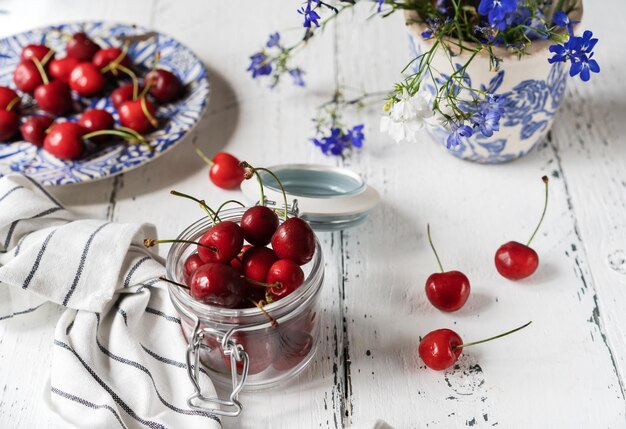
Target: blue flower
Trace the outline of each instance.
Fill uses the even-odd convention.
[[[474,126],[479,128],[481,132],[485,137],[493,137],[494,131],[499,131],[499,123],[503,113],[504,113],[504,105],[505,99],[499,95],[487,94],[485,101],[481,103],[471,119]]]
[[[438,31],[441,27],[442,24],[441,19],[437,18],[428,18],[427,17],[426,22],[428,29],[420,34],[422,37],[427,40],[433,37],[433,34]]]
[[[306,9],[305,7],[298,9],[298,13],[304,16],[304,21],[303,26],[306,28],[310,28],[312,23],[319,28],[319,23],[318,21],[321,17],[311,8],[311,4],[310,0],[307,4]]]
[[[249,66],[246,70],[252,72],[252,78],[255,78],[259,76],[271,74],[272,70],[272,65],[264,52],[258,52],[250,57],[251,62]]]
[[[280,38],[280,34],[277,32],[270,34],[270,35],[266,45],[267,48],[277,47],[281,47],[279,46]]]
[[[559,11],[554,14],[553,19],[554,24],[560,27],[567,28],[568,33],[573,36],[573,25],[579,23],[579,21],[571,21],[565,12]]]
[[[305,86],[305,83],[302,77],[302,76],[304,72],[299,68],[297,68],[289,70],[289,74],[292,76],[294,85],[300,86],[303,87]]]
[[[506,27],[505,18],[507,14],[516,10],[518,6],[518,0],[481,0],[477,11],[482,15],[487,17],[490,24],[495,27],[503,31]]]
[[[377,10],[378,13],[381,12],[383,4],[384,4],[385,0],[375,0],[373,1],[377,1],[378,5]]]
[[[340,128],[336,127],[331,129],[330,135],[319,138],[314,138],[310,140],[321,149],[324,154],[337,156],[342,155],[344,151],[354,147],[359,148],[363,147],[364,135],[362,131],[363,127],[363,124],[358,124],[351,129],[347,129],[345,132]]]
[[[462,124],[451,123],[452,130],[447,139],[447,148],[450,149],[455,146],[459,146],[462,142],[461,137],[471,137],[473,134],[473,129],[467,125]]]
[[[593,37],[593,32],[586,30],[581,37],[571,36],[565,43],[561,44],[551,45],[549,49],[556,55],[548,59],[550,63],[571,61],[570,76],[580,75],[581,80],[586,81],[590,79],[591,72],[596,73],[600,72],[600,68],[597,62],[593,58],[594,53],[593,49],[598,41],[598,39]]]

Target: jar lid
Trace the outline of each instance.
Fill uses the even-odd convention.
[[[364,180],[356,173],[346,168],[312,164],[286,164],[268,167],[278,178],[284,186],[287,196],[287,202],[290,207],[296,206],[300,217],[310,223],[313,229],[320,231],[330,231],[346,229],[357,225],[364,221],[368,215],[380,201],[380,195],[374,188],[366,184]],[[278,208],[283,206],[283,196],[279,186],[275,179],[268,172],[259,171],[264,187],[266,202],[273,202]],[[254,201],[258,201],[260,197],[258,180],[251,179],[242,182],[241,188],[245,196]]]

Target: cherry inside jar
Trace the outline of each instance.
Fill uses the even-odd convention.
[[[180,316],[183,333],[188,341],[198,342],[199,359],[211,378],[217,385],[230,386],[232,377],[231,367],[236,367],[239,377],[244,370],[244,362],[236,359],[231,366],[232,356],[225,350],[227,343],[235,344],[248,355],[247,372],[243,388],[249,390],[268,388],[281,384],[304,369],[314,356],[319,340],[319,325],[320,311],[319,298],[324,275],[323,259],[319,242],[316,238],[315,251],[312,261],[301,267],[305,274],[305,281],[299,288],[286,297],[265,306],[265,311],[277,322],[277,326],[273,325],[267,315],[257,308],[231,309],[204,304],[193,299],[187,291],[173,284],[169,285],[170,297]],[[180,283],[185,283],[184,265],[186,259],[196,251],[195,244],[175,243],[170,250],[166,261],[167,278]],[[181,240],[196,241],[213,225],[211,219],[203,218],[190,226],[177,237]],[[239,223],[246,208],[238,208],[220,212],[220,219]]]

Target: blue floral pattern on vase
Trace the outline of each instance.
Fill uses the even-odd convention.
[[[471,138],[464,138],[460,145],[450,148],[449,151],[456,156],[465,159],[482,163],[499,163],[511,161],[528,153],[538,144],[542,141],[555,114],[562,101],[566,88],[567,72],[562,63],[556,63],[550,67],[549,75],[543,80],[535,79],[524,80],[518,83],[509,91],[503,93],[499,90],[506,78],[506,65],[492,78],[487,86],[481,85],[480,90],[500,94],[505,98],[504,111],[500,123],[500,132],[495,132],[492,137],[486,137],[479,133],[475,133]],[[528,141],[523,150],[512,152],[508,147],[510,142],[502,136],[513,127],[513,135],[518,134],[521,141]],[[442,127],[429,129],[430,134],[440,143],[445,146],[449,132]],[[410,36],[410,45],[411,53],[414,58],[419,55],[420,49],[415,43],[414,38]],[[466,85],[472,88],[472,80],[471,75],[467,74],[463,78]],[[438,78],[446,80],[446,74],[441,74]],[[454,66],[460,68],[460,64]],[[435,91],[433,86],[430,90]]]
[[[103,47],[122,45],[121,38],[141,34],[130,46],[128,54],[139,69],[148,70],[152,65],[156,51],[160,52],[160,66],[175,73],[185,85],[185,95],[175,103],[159,106],[156,111],[161,124],[159,129],[145,137],[150,140],[153,150],[149,151],[142,145],[115,144],[91,146],[85,156],[75,161],[66,161],[58,159],[43,150],[23,141],[18,141],[6,144],[0,143],[0,176],[13,172],[25,173],[44,185],[62,185],[93,181],[128,171],[144,164],[168,151],[188,133],[202,116],[208,101],[209,87],[207,71],[203,64],[189,49],[170,37],[134,25],[99,22],[88,22],[57,25],[17,34],[0,40],[0,85],[14,87],[12,76],[23,46],[32,43],[45,43],[58,52],[63,52],[66,41],[61,35],[84,31]],[[118,120],[117,112],[108,97],[75,98],[81,109],[96,108],[107,110]],[[22,94],[22,114],[26,116],[38,112],[32,97]],[[69,120],[75,120],[78,115],[70,115]]]

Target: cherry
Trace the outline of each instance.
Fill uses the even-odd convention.
[[[145,78],[145,83],[149,88],[149,92],[158,102],[165,103],[176,100],[181,94],[183,89],[183,85],[176,75],[166,70],[160,69],[149,71]]]
[[[92,61],[95,66],[100,70],[104,69],[107,66],[114,61],[119,61],[119,64],[127,68],[133,67],[129,57],[122,49],[118,48],[105,48],[97,51],[94,55]],[[103,73],[108,76],[113,75],[118,76],[118,70],[114,68]],[[123,59],[119,60],[120,56]]]
[[[495,263],[497,271],[504,277],[511,280],[518,280],[526,278],[533,274],[536,270],[539,264],[539,259],[537,253],[529,246],[539,229],[542,223],[546,213],[548,201],[548,177],[543,175],[542,180],[545,185],[545,191],[544,208],[538,224],[526,245],[513,241],[508,242],[504,244],[496,251],[495,258]]]
[[[83,32],[79,32],[74,34],[72,38],[67,42],[66,49],[66,55],[79,61],[91,61],[96,53],[100,50],[100,46],[93,41]]]
[[[36,65],[32,61],[24,62],[17,65],[13,74],[13,79],[15,84],[18,89],[26,93],[32,94],[38,86],[44,83],[41,75]]]
[[[0,85],[0,110],[11,110],[15,111],[19,110],[21,104],[21,100],[17,93],[11,89]]]
[[[65,58],[53,59],[50,63],[48,69],[48,73],[53,79],[60,80],[68,84],[70,83],[70,76],[74,68],[79,65],[80,61],[78,59],[70,57],[63,57]]]
[[[269,244],[273,235],[277,230],[279,223],[278,217],[274,211],[267,207],[263,206],[255,206],[246,210],[241,218],[240,225],[246,240],[250,243],[259,246],[263,246]]]
[[[314,338],[309,333],[290,329],[285,329],[280,335],[278,340],[279,346],[279,351],[272,363],[273,367],[280,371],[287,371],[298,365],[310,352],[314,344]]]
[[[45,150],[60,159],[72,160],[81,156],[84,150],[84,143],[82,138],[88,132],[81,125],[71,122],[65,122],[54,124],[45,138],[43,146]]]
[[[23,139],[39,147],[43,146],[43,144],[46,134],[47,129],[51,126],[54,121],[54,119],[48,116],[34,116],[29,118],[22,124],[20,129]]]
[[[141,134],[145,134],[153,129],[158,127],[158,122],[155,117],[155,109],[153,104],[144,98],[127,101],[121,104],[118,110],[121,124],[125,127],[132,129]]]
[[[70,77],[69,84],[72,90],[76,91],[79,94],[86,97],[93,96],[101,92],[104,88],[105,80],[98,67],[96,67],[92,62],[83,62],[76,66],[72,71]]]
[[[202,261],[197,253],[194,253],[187,258],[184,263],[184,273],[186,278],[191,276],[195,271],[197,268],[204,264],[204,262]]]
[[[245,169],[240,166],[240,161],[235,157],[229,153],[221,152],[218,153],[211,159],[198,148],[196,146],[196,152],[206,163],[210,165],[209,178],[215,185],[223,189],[233,189],[239,187],[241,183],[244,179]]]
[[[23,48],[20,57],[20,61],[23,62],[32,61],[32,58],[36,58],[38,60],[44,65],[46,65],[47,61],[54,56],[54,52],[51,49],[44,45],[33,44],[29,44]]]
[[[215,262],[228,263],[239,254],[242,249],[243,243],[243,234],[238,224],[231,221],[223,221],[216,224],[203,234],[198,242],[204,246],[198,246],[198,253],[201,259],[205,262]],[[216,249],[211,251],[204,245]]]
[[[243,274],[243,266],[242,264],[243,258],[247,250],[253,247],[252,245],[247,244],[242,247],[242,248],[237,257],[232,259],[230,263],[231,267],[232,267]]]
[[[269,271],[272,266],[279,259],[272,250],[266,247],[252,247],[245,252],[243,259],[243,273],[247,278],[257,282],[265,282]],[[253,283],[249,284],[254,287],[254,286],[264,288]]]
[[[45,83],[37,87],[35,91],[35,99],[40,108],[46,112],[57,116],[64,115],[72,110],[72,105],[73,103],[69,86],[60,80],[56,80],[48,83]]]
[[[235,308],[242,300],[246,291],[246,286],[245,281],[241,278],[241,274],[228,265],[217,263],[206,263],[195,270],[190,279],[190,295],[195,299],[205,304],[215,305],[228,308]]]
[[[271,242],[273,250],[280,259],[289,259],[300,265],[308,263],[312,258],[315,251],[315,236],[311,228],[307,222],[297,217],[291,217],[280,225],[272,237]]]
[[[430,225],[427,225],[428,239],[442,273],[435,273],[430,275],[426,282],[425,289],[427,297],[431,304],[440,310],[448,312],[452,312],[458,310],[463,307],[469,296],[470,292],[470,284],[468,279],[461,271],[451,271],[445,272],[438,255],[433,244],[430,232]]]
[[[18,133],[19,127],[19,116],[14,111],[4,110],[0,110],[0,142],[4,142],[8,141],[12,138]]]
[[[110,130],[114,128],[114,117],[108,112],[101,109],[89,109],[82,113],[78,120],[78,124],[84,127],[89,132],[101,131],[106,130]],[[106,138],[106,136],[95,137],[96,140],[101,137]]]
[[[282,259],[275,262],[270,268],[267,275],[266,282],[271,285],[276,283],[277,287],[268,287],[266,292],[269,300],[270,297],[274,301],[281,299],[290,294],[304,283],[304,273],[298,264],[288,259]]]
[[[461,337],[455,332],[449,329],[440,329],[430,332],[421,340],[418,348],[418,352],[420,357],[428,367],[434,370],[444,370],[454,365],[464,348],[494,340],[511,334],[529,326],[533,322],[529,322],[524,325],[493,337],[471,343],[463,344]]]
[[[125,84],[114,90],[111,94],[111,100],[115,108],[119,110],[121,105],[125,102],[133,100],[134,90],[134,86],[133,82],[128,84]],[[138,92],[142,91],[142,87],[138,87]]]

